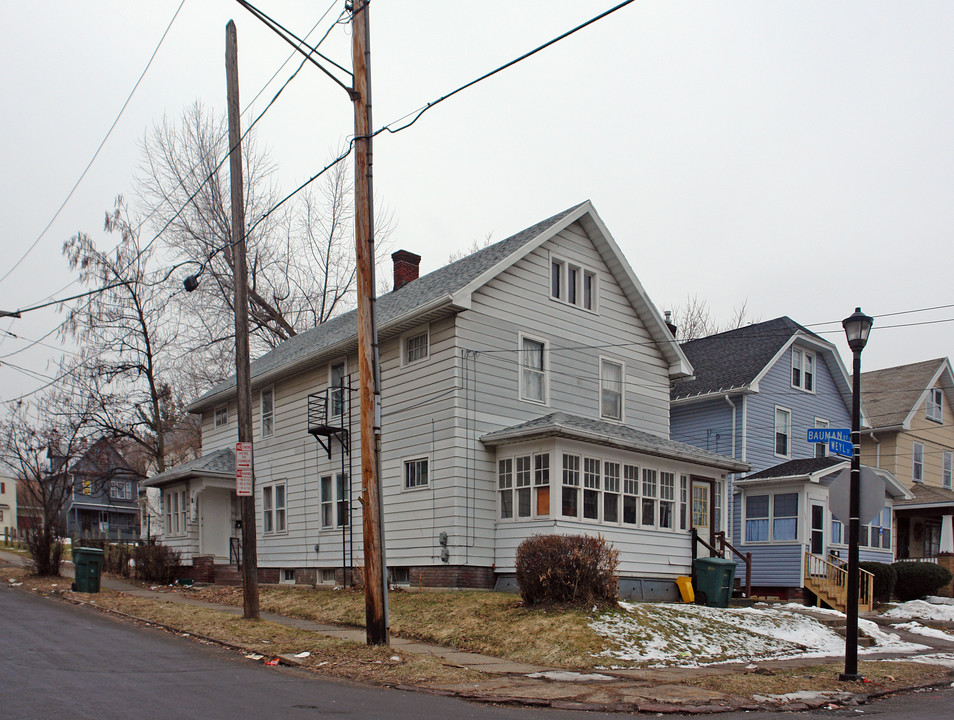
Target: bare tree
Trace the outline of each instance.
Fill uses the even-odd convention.
[[[131,441],[146,453],[156,471],[161,472],[166,468],[166,436],[183,415],[183,397],[173,390],[170,376],[177,350],[176,340],[179,317],[168,309],[172,280],[170,271],[153,271],[150,266],[156,248],[143,246],[135,226],[129,221],[125,204],[119,197],[114,211],[106,215],[105,230],[122,236],[114,251],[100,251],[90,236],[80,232],[64,244],[63,251],[72,269],[78,269],[80,278],[90,288],[108,288],[78,301],[69,310],[63,330],[79,341],[82,348],[80,359],[72,360],[64,380],[65,390],[89,399],[91,406],[89,423],[103,436]]]
[[[73,484],[68,470],[73,461],[85,447],[84,438],[87,431],[88,413],[75,403],[84,399],[71,398],[58,391],[47,394],[33,404],[21,402],[10,408],[9,416],[0,424],[0,461],[17,480],[19,512],[26,517],[25,537],[36,574],[58,576],[62,552],[61,536],[63,514],[72,496]]]
[[[489,232],[481,242],[475,238],[469,247],[450,253],[448,259],[448,263],[452,263],[487,247],[493,243],[492,237],[493,233]]]
[[[701,298],[697,295],[687,295],[685,302],[673,310],[672,321],[677,327],[677,336],[680,343],[735,329],[759,321],[748,316],[747,299],[734,309],[731,318],[725,324],[721,325],[712,318],[711,311],[707,300]]]
[[[268,349],[308,328],[317,326],[352,303],[355,271],[348,163],[339,163],[324,175],[315,190],[304,190],[273,212],[280,198],[271,180],[276,167],[256,145],[254,133],[247,134],[242,143],[247,231],[250,328],[253,355]],[[202,268],[203,280],[194,294],[181,299],[191,322],[182,329],[182,340],[191,348],[207,349],[222,344],[219,355],[230,366],[234,321],[233,259],[228,168],[221,164],[228,151],[226,125],[196,102],[176,123],[165,118],[145,140],[138,184],[141,199],[156,232],[165,228],[162,237],[177,261],[191,261]],[[378,229],[390,228],[385,215]],[[198,305],[204,309],[200,315],[193,311]]]

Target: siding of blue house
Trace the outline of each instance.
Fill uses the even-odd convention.
[[[723,396],[692,403],[675,404],[670,411],[671,439],[739,459],[741,455],[741,401],[739,397],[733,401],[740,407],[736,414],[736,431],[733,435],[732,421],[733,417],[732,408]],[[733,449],[733,436],[735,440],[735,446]]]
[[[802,583],[802,556],[805,548],[799,543],[745,545],[742,541],[742,527],[740,493],[732,497],[733,533],[733,544],[743,553],[752,552],[752,586],[757,587],[800,587]],[[744,584],[745,563],[737,559],[736,577]]]

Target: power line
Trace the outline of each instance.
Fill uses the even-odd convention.
[[[93,155],[65,198],[56,211],[51,219],[29,247],[10,269],[0,277],[0,282],[6,279],[23,261],[33,250],[56,220],[71,198],[80,184],[83,180],[113,131],[142,81],[156,56],[186,0],[181,1],[148,61],[117,115]]]

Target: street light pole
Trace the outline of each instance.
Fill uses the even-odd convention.
[[[845,672],[838,676],[840,680],[858,681],[862,679],[858,672],[858,620],[859,574],[860,498],[860,391],[861,353],[865,346],[874,319],[863,314],[859,306],[852,315],[842,322],[853,355],[852,378],[852,450],[849,493],[849,527],[848,542],[849,546],[847,592],[847,613],[845,659]]]

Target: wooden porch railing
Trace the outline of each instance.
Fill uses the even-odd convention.
[[[847,611],[847,567],[845,562],[832,556],[826,559],[806,551],[805,556],[804,586],[833,608],[843,612]],[[859,611],[870,611],[873,606],[873,574],[859,568]]]
[[[745,598],[751,597],[751,573],[752,557],[750,552],[742,553],[729,542],[726,538],[725,532],[722,531],[715,533],[715,547],[699,537],[696,528],[691,528],[690,533],[692,541],[692,559],[695,560],[698,556],[698,550],[697,545],[701,545],[710,551],[712,556],[726,559],[727,550],[734,554],[745,563]]]

